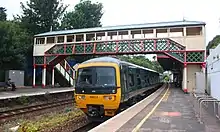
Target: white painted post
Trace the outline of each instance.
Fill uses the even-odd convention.
[[[35,82],[36,78],[35,80],[36,76],[36,65],[34,64],[33,77],[33,87],[35,87],[36,83]]]
[[[131,38],[131,30],[128,30],[128,36],[130,40]]]
[[[105,32],[105,40],[108,40],[108,32]]]
[[[46,66],[45,64],[43,68],[42,81],[42,87],[45,88],[46,84]]]
[[[54,87],[54,67],[52,67],[52,87]]]
[[[184,70],[183,68],[184,76],[184,90],[183,88],[184,92],[188,92],[187,85],[187,64],[184,64]]]

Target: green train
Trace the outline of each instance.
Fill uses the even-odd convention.
[[[122,61],[116,58],[112,57],[100,57],[98,58],[90,59],[78,65],[76,72],[75,94],[74,94],[77,106],[79,108],[84,111],[88,117],[92,118],[96,118],[111,117],[115,115],[122,105],[126,104],[131,104],[141,97],[145,92],[163,84],[162,81],[162,74],[150,69],[139,66],[128,62]]]

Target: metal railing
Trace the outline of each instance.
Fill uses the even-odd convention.
[[[208,95],[204,94],[196,95],[194,92],[193,94],[193,98],[194,96],[193,101],[194,101],[193,103],[195,108],[196,116],[200,118],[199,119],[200,123],[203,123],[202,118],[203,120],[204,111],[202,110],[203,106],[206,108],[207,108],[207,113],[209,108],[208,106],[211,104],[209,103],[213,104],[213,112],[215,113],[213,113],[216,118],[220,120],[220,101],[219,101],[216,99]]]

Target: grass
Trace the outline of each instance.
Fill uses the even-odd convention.
[[[39,117],[35,120],[26,120],[22,121],[20,126],[18,130],[18,132],[35,132],[42,131],[46,129],[53,129],[53,128],[61,125],[70,120],[76,119],[75,118],[83,115],[83,112],[79,110],[75,110],[73,111],[69,111],[65,113],[53,114],[46,116]]]

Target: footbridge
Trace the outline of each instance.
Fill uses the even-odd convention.
[[[164,22],[140,24],[126,25],[102,27],[81,29],[66,30],[60,31],[53,31],[35,35],[34,42],[34,69],[33,86],[36,86],[36,67],[42,67],[42,85],[44,88],[46,84],[46,75],[47,71],[51,71],[51,85],[55,84],[54,77],[54,69],[57,69],[68,82],[72,85],[74,84],[74,69],[72,65],[71,67],[66,59],[69,56],[78,57],[82,57],[98,55],[119,55],[150,54],[157,54],[157,59],[164,69],[165,70],[172,70],[178,79],[182,84],[182,89],[186,92],[191,92],[195,87],[195,72],[204,72],[206,55],[205,48],[205,23],[198,21],[172,21],[170,22]]]

